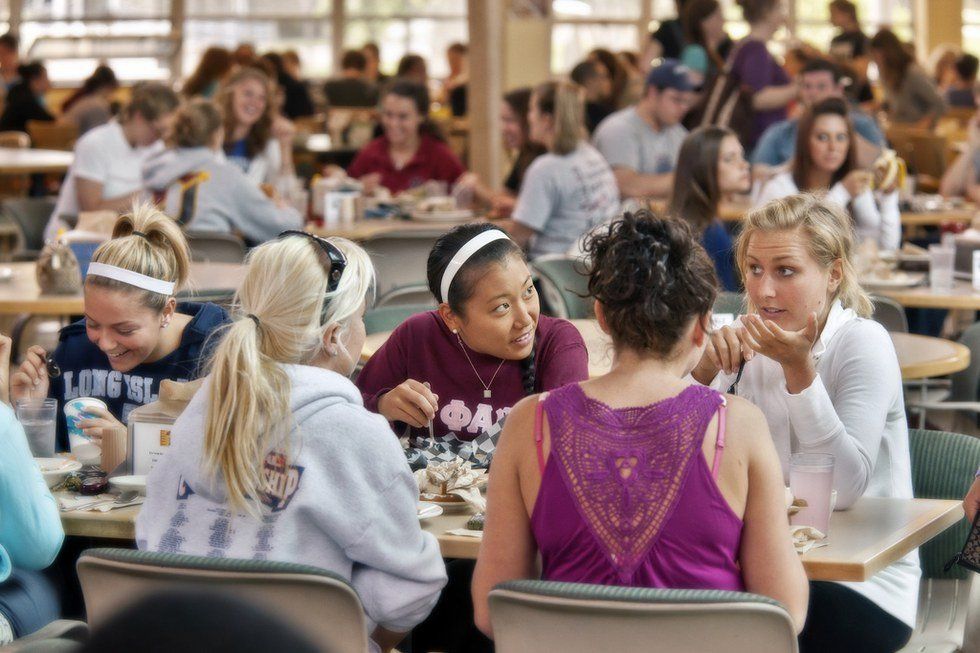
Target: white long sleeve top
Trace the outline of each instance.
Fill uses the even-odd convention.
[[[838,492],[836,510],[846,509],[862,496],[909,498],[913,497],[907,428],[900,368],[891,338],[879,323],[858,317],[852,309],[844,309],[839,300],[833,304],[822,332],[812,351],[818,374],[810,386],[797,394],[789,394],[781,364],[760,354],[746,363],[736,392],[758,406],[764,413],[782,465],[784,480],[788,486],[790,454],[799,452],[833,454],[835,458],[834,487]],[[863,583],[844,583],[914,629],[920,572],[917,549]],[[734,381],[734,375],[719,374],[711,385],[723,391]]]
[[[894,250],[901,246],[901,225],[898,194],[896,190],[890,193],[875,193],[869,189],[852,199],[849,193],[842,183],[838,181],[826,194],[825,198],[843,207],[851,203],[855,232],[859,242],[872,238],[882,250]],[[756,184],[753,194],[753,206],[760,206],[772,200],[799,193],[800,191],[794,181],[791,173],[787,171],[773,177],[761,185]]]

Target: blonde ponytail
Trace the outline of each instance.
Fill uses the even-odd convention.
[[[104,243],[95,251],[92,261],[127,269],[157,279],[174,282],[177,289],[186,286],[190,276],[190,254],[186,239],[178,224],[153,205],[144,203],[134,205],[130,212],[119,217],[114,226],[111,240]],[[90,276],[85,279],[85,284],[142,293],[141,304],[161,312],[169,298],[158,293],[136,289],[126,283],[98,276]]]
[[[538,86],[534,92],[534,101],[537,102],[538,111],[552,116],[554,125],[554,140],[553,151],[560,155],[566,155],[575,150],[585,134],[584,107],[584,91],[576,85],[568,82],[548,82]]]
[[[306,364],[321,353],[324,333],[333,323],[347,329],[348,320],[357,315],[373,284],[374,273],[369,257],[362,248],[344,239],[333,238],[329,241],[343,252],[348,262],[335,292],[327,293],[329,262],[312,240],[297,235],[264,243],[249,254],[247,274],[236,296],[236,319],[225,332],[211,359],[209,406],[205,424],[203,467],[212,477],[224,479],[230,504],[257,517],[263,489],[262,469],[264,458],[272,448],[284,444],[293,426],[290,408],[291,383],[281,364]]]
[[[805,245],[811,255],[821,266],[828,268],[837,260],[841,261],[842,278],[833,299],[839,299],[845,308],[852,308],[860,317],[870,317],[873,311],[872,301],[858,282],[856,270],[853,263],[854,243],[854,233],[850,216],[842,207],[815,194],[801,193],[772,201],[748,213],[742,223],[742,229],[735,246],[736,263],[740,274],[745,278],[747,248],[752,235],[757,232],[765,232],[800,229],[806,237]],[[747,296],[748,310],[757,310]]]

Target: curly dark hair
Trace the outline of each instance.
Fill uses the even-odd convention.
[[[600,303],[615,346],[665,357],[670,355],[691,320],[710,313],[716,296],[718,284],[713,265],[705,250],[699,245],[689,225],[684,221],[661,218],[644,208],[611,222],[607,227],[593,231],[586,239],[585,251],[589,259],[589,293]]]

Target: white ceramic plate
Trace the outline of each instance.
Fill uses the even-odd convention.
[[[77,471],[82,468],[82,464],[78,461],[64,458],[35,458],[36,463],[40,469],[47,485],[50,489],[62,482],[69,473]]]
[[[141,495],[145,496],[146,490],[146,481],[147,477],[144,475],[131,475],[129,476],[121,476],[110,478],[110,484],[121,492],[132,491],[136,491]]]
[[[896,272],[888,278],[874,277],[868,277],[860,279],[861,286],[868,288],[879,288],[883,289],[894,288],[907,288],[919,285],[924,281],[926,275],[919,273],[915,273],[911,274],[902,272]]]
[[[461,209],[460,210],[442,211],[423,211],[413,210],[411,213],[412,219],[421,222],[452,222],[469,220],[473,218],[473,213],[471,210]]]
[[[417,507],[418,519],[421,520],[432,518],[443,514],[443,508],[439,505],[434,504],[434,503],[420,502]]]
[[[436,499],[428,498],[436,495],[422,494],[420,498],[421,503],[434,505],[441,507],[443,511],[448,513],[453,512],[461,512],[469,509],[468,504],[464,501],[460,501],[456,502],[452,501],[441,501]]]

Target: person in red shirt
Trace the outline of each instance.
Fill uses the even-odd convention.
[[[370,193],[380,185],[385,187],[393,194],[419,186],[430,180],[442,181],[451,186],[465,171],[465,167],[428,122],[429,94],[424,86],[405,80],[396,80],[386,88],[380,102],[381,120],[384,135],[373,140],[361,150],[347,170],[349,176],[362,181],[365,192]]]

